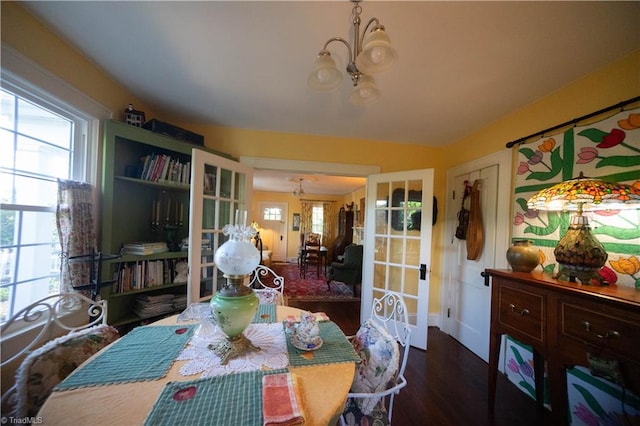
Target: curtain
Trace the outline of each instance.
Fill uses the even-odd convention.
[[[301,217],[300,232],[305,235],[311,232],[312,226],[312,210],[314,203],[308,200],[301,200]]]
[[[640,107],[619,113],[598,122],[574,127],[554,136],[546,136],[518,148],[513,212],[512,239],[531,239],[542,254],[544,272],[557,273],[557,265],[552,252],[569,225],[569,212],[561,212],[528,210],[526,201],[536,192],[560,182],[579,176],[580,172],[589,177],[601,178],[606,181],[640,185]],[[601,271],[609,282],[624,286],[640,288],[640,210],[622,210],[586,212],[594,235],[604,246],[609,258]]]
[[[302,236],[312,232],[312,211],[314,206],[322,205],[323,211],[323,225],[322,242],[325,247],[332,241],[333,241],[335,225],[335,216],[334,207],[335,201],[323,201],[301,200],[301,230]]]
[[[57,228],[61,247],[61,277],[60,292],[74,292],[73,285],[79,286],[89,284],[92,278],[90,272],[91,262],[69,262],[69,258],[81,255],[87,255],[95,251],[96,241],[92,213],[93,208],[92,199],[93,188],[90,184],[59,179],[56,215]],[[81,291],[86,297],[91,297],[91,290]]]
[[[334,208],[333,210],[334,202],[332,201],[328,202],[322,202],[323,212],[323,231],[322,240],[324,246],[328,247],[329,243],[334,241],[335,219]]]

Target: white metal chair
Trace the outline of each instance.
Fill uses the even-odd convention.
[[[347,407],[341,416],[341,425],[348,425],[360,424],[360,420],[364,417],[369,417],[368,424],[372,424],[371,418],[379,419],[380,424],[391,424],[394,400],[395,396],[408,384],[404,375],[409,354],[411,330],[408,319],[407,309],[402,296],[396,293],[390,292],[380,298],[374,299],[371,316],[361,327],[356,335],[350,338],[358,354],[367,361],[358,365],[351,391],[347,394]],[[387,368],[388,377],[384,376],[385,372],[380,373],[380,365],[376,368],[376,361],[387,362],[382,368]],[[368,369],[376,369],[375,378],[367,375]],[[368,386],[376,389],[366,392],[361,391]],[[379,359],[375,359],[377,355],[381,355]]]
[[[16,375],[15,383],[1,397],[3,407],[11,406],[12,414],[18,417],[35,416],[39,408],[49,395],[55,385],[61,381],[79,365],[96,352],[119,337],[118,330],[107,325],[107,304],[105,300],[95,301],[77,293],[64,293],[46,297],[22,309],[2,325],[0,341],[2,345],[2,360],[0,364],[2,368],[10,364],[20,362]],[[19,345],[14,342],[19,340],[27,343]]]
[[[278,275],[270,268],[264,265],[258,265],[250,277],[248,286],[254,289],[254,291],[259,298],[261,304],[268,304],[285,305],[286,301],[284,295],[284,277]]]

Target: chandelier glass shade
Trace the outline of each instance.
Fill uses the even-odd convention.
[[[319,91],[327,91],[332,90],[339,86],[343,79],[343,75],[337,68],[335,61],[330,55],[329,51],[325,50],[320,52],[314,64],[313,69],[308,79],[308,85],[313,89]]]
[[[397,53],[391,46],[390,39],[383,26],[379,25],[364,38],[363,48],[361,53],[356,56],[356,67],[364,73],[372,75],[384,72],[392,66],[396,59]]]
[[[360,29],[361,22],[359,0],[351,0],[354,4],[352,12],[353,38],[351,43],[341,37],[330,38],[319,53],[307,81],[309,87],[314,90],[321,91],[327,91],[335,89],[341,84],[343,77],[328,49],[329,44],[335,41],[343,43],[347,47],[349,60],[346,70],[352,81],[354,88],[350,97],[351,102],[357,105],[361,105],[373,102],[380,98],[380,92],[371,76],[385,71],[390,68],[397,58],[397,53],[391,45],[389,37],[384,28],[374,16],[367,24],[361,34]]]
[[[582,214],[586,211],[592,211],[634,209],[640,208],[640,187],[617,183],[606,182],[600,179],[583,177],[582,172],[579,177],[562,182],[542,190],[530,197],[527,204],[530,209],[554,211],[573,211],[577,212],[570,220],[570,224],[566,232],[562,237],[553,251],[560,268],[555,278],[575,282],[577,278],[582,284],[606,284],[598,273],[606,262],[608,255],[604,247],[591,232],[588,217]]]
[[[379,99],[381,95],[380,91],[375,84],[373,78],[367,75],[363,75],[360,80],[358,85],[354,87],[350,96],[350,100],[353,104],[357,105],[361,105],[369,103],[374,102]]]

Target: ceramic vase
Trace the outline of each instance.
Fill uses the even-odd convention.
[[[514,240],[511,247],[507,251],[506,256],[507,260],[513,271],[529,273],[539,265],[540,261],[540,257],[537,249],[533,246],[533,242],[530,240]]]
[[[236,296],[225,296],[219,291],[211,300],[211,309],[217,325],[226,336],[230,339],[237,338],[246,328],[252,321],[258,308],[259,300],[255,293],[252,291],[246,295]]]

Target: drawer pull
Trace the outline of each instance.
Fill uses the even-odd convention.
[[[510,304],[509,306],[511,311],[521,316],[524,316],[529,314],[530,312],[529,310],[525,308],[520,310],[518,310],[514,304]]]
[[[591,330],[591,324],[587,321],[583,321],[582,324],[587,332],[593,335],[599,339],[605,340],[614,337],[614,338],[618,338],[620,337],[620,333],[614,330],[608,330],[605,335],[603,335],[596,333]]]

